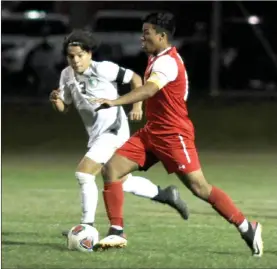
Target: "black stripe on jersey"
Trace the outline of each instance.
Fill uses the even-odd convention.
[[[126,70],[126,69],[120,67],[117,75],[116,82],[120,84],[123,84],[125,74]]]
[[[117,108],[117,114],[115,122],[109,127],[107,131],[108,131],[116,135],[117,135],[122,123],[121,112],[121,108],[119,105]]]

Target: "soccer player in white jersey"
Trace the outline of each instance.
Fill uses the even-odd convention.
[[[50,95],[50,100],[56,110],[63,113],[67,111],[69,106],[73,103],[79,114],[84,124],[89,138],[88,145],[88,151],[78,165],[75,176],[80,185],[82,202],[82,214],[81,223],[93,225],[95,219],[95,215],[98,199],[98,190],[95,180],[96,175],[100,172],[102,165],[106,163],[117,149],[127,141],[130,135],[129,130],[128,119],[122,107],[115,107],[97,112],[95,112],[96,105],[90,103],[88,99],[95,98],[106,98],[115,99],[119,97],[118,93],[116,83],[124,84],[129,83],[133,89],[142,85],[141,77],[129,69],[125,69],[112,62],[107,61],[99,62],[92,60],[92,54],[96,47],[96,42],[91,33],[83,30],[74,30],[65,40],[63,46],[64,55],[67,57],[68,65],[61,73],[59,89],[52,91]],[[121,180],[124,180],[123,187],[124,191],[132,193],[139,196],[150,198],[151,200],[166,204],[177,210],[184,219],[188,219],[188,213],[186,203],[182,200],[176,187],[172,185],[164,189],[160,188],[147,179],[129,174]],[[135,103],[131,112],[131,119],[138,120],[142,119],[142,103]],[[68,235],[66,230],[62,235]]]

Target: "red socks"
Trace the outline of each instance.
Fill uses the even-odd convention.
[[[123,229],[123,210],[124,196],[123,189],[121,180],[114,182],[104,183],[104,188],[103,195],[107,213],[111,225],[121,226]],[[245,219],[245,218],[241,211],[236,207],[234,203],[228,195],[218,188],[213,186],[208,201],[218,213],[228,221],[238,227]]]
[[[105,204],[107,214],[111,225],[121,226],[123,229],[123,211],[124,195],[123,191],[122,182],[120,181],[117,181],[113,182],[105,183],[104,186],[103,196]]]
[[[212,189],[211,193],[209,197],[208,201],[219,214],[232,224],[233,224],[238,227],[245,219],[244,215],[240,212],[240,210],[236,207],[234,203],[228,195],[218,188],[217,188],[213,186]]]

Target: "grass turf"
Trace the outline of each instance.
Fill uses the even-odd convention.
[[[191,212],[190,220],[186,223],[173,211],[168,207],[151,202],[146,199],[126,194],[125,213],[126,231],[129,237],[128,247],[124,250],[114,250],[102,253],[94,253],[86,254],[67,250],[65,239],[60,236],[61,231],[78,223],[80,214],[78,186],[73,177],[74,168],[80,154],[42,154],[35,152],[22,155],[7,154],[3,156],[2,173],[2,268],[169,268],[276,268],[277,262],[277,235],[276,231],[277,207],[276,155],[263,153],[257,155],[220,152],[202,152],[201,157],[207,178],[213,183],[227,191],[250,219],[256,219],[263,223],[265,253],[262,259],[253,258],[236,230],[222,219],[206,204],[192,196],[173,176],[169,176],[164,172],[162,167],[158,165],[149,172],[144,174],[154,182],[163,186],[173,183],[180,187],[182,195],[188,202]],[[102,237],[106,232],[108,227],[102,199],[100,195],[97,217],[97,227]],[[102,188],[102,182],[98,177],[98,186]]]
[[[78,185],[74,178],[75,167],[85,152],[86,136],[77,114],[73,112],[67,116],[59,115],[52,111],[51,106],[35,105],[2,105],[2,268],[168,268],[277,268],[277,235],[276,230],[277,210],[277,179],[277,160],[276,103],[270,102],[231,104],[198,102],[191,105],[191,115],[196,127],[197,144],[199,148],[201,161],[207,178],[210,182],[224,189],[234,200],[250,219],[256,219],[263,223],[265,253],[262,259],[251,258],[249,251],[235,229],[218,216],[208,205],[192,196],[173,176],[168,176],[159,164],[144,175],[155,183],[163,186],[174,183],[181,188],[182,197],[186,199],[191,211],[190,221],[185,222],[173,211],[167,207],[126,193],[125,212],[126,231],[128,235],[128,247],[124,250],[85,254],[66,250],[66,240],[60,236],[61,231],[78,223],[80,216],[80,203]],[[103,237],[107,233],[108,223],[100,195],[97,217],[97,227]],[[97,178],[98,186],[102,187],[101,179]],[[135,123],[134,130],[140,125]]]

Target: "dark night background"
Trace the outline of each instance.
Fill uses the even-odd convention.
[[[275,16],[274,12],[275,2],[226,2],[221,2],[220,39],[219,60],[220,64],[218,81],[222,93],[241,91],[240,93],[247,91],[246,96],[257,93],[273,96],[277,93],[276,78],[277,69],[276,52],[277,45]],[[133,9],[140,10],[165,10],[173,12],[177,19],[177,28],[176,37],[183,38],[188,41],[178,48],[186,63],[190,77],[191,87],[200,93],[209,94],[210,89],[211,49],[212,20],[213,2],[204,1],[186,2],[137,2],[111,2],[107,1],[75,2],[62,1],[58,2],[29,2],[3,2],[3,6],[6,6],[17,12],[23,12],[27,10],[42,10],[60,13],[69,16],[69,29],[89,25],[98,10],[108,9],[127,10]],[[145,58],[143,54],[133,58],[122,57],[116,59],[117,62],[142,73],[145,65]],[[242,11],[239,5],[242,5],[249,15],[259,16],[262,23],[254,26],[263,34],[262,40],[259,39],[253,25],[247,24],[247,17]],[[10,77],[8,72],[7,79],[2,82],[2,94],[10,95],[16,92],[10,89],[9,81],[14,82],[14,75]],[[274,54],[270,55],[264,45],[264,41],[270,44]],[[22,86],[26,81],[26,73],[16,81]],[[234,51],[236,56],[232,58],[231,63],[227,65],[228,58]],[[99,58],[115,60],[104,53]],[[2,64],[2,76],[5,70]],[[5,48],[2,42],[2,53]],[[61,64],[59,70],[65,65]],[[25,90],[26,94],[31,91]],[[25,94],[22,91],[18,94]]]
[[[71,123],[76,122],[76,134],[70,133],[75,143],[69,145],[72,149],[77,140],[77,148],[84,147],[86,138],[78,116],[74,110],[67,116],[62,116],[54,112],[48,101],[49,92],[57,86],[60,72],[66,64],[61,54],[61,46],[64,36],[74,28],[86,27],[93,31],[93,21],[100,10],[111,10],[123,12],[127,10],[139,11],[166,10],[174,13],[177,21],[176,39],[182,40],[178,48],[186,64],[190,82],[190,94],[188,103],[191,116],[196,126],[198,144],[202,147],[252,148],[258,140],[261,148],[265,146],[271,148],[277,144],[276,123],[277,70],[276,53],[277,45],[275,15],[276,2],[220,2],[218,6],[213,2],[162,2],[123,2],[93,1],[27,2],[4,2],[2,7],[2,148],[9,151],[17,147],[35,146],[40,135],[43,141],[59,140],[58,131],[53,134],[50,130]],[[12,52],[15,48],[20,49],[29,42],[44,42],[45,33],[43,27],[29,27],[27,33],[21,32],[19,37],[15,34],[18,29],[3,19],[15,16],[31,10],[43,11],[57,17],[64,15],[68,20],[66,25],[56,27],[54,23],[47,38],[58,37],[50,47],[56,51],[54,56],[45,56],[46,61],[50,59],[48,71],[44,73],[45,67],[40,66],[42,75],[30,65],[32,53],[30,48],[22,62],[22,70],[10,71],[9,66],[18,67],[16,54]],[[129,67],[142,74],[146,64],[146,56],[139,50],[131,55],[125,55],[122,48],[135,40],[130,39],[125,42],[121,30],[116,37],[116,43],[110,44],[109,39],[114,28],[131,27],[136,30],[139,37],[141,25],[123,24],[119,20],[102,24],[101,46],[94,56],[97,60],[112,60],[125,67]],[[24,121],[23,129],[26,138],[15,145],[14,129]],[[214,26],[215,10],[217,11],[218,43],[214,41]],[[259,19],[259,24],[250,24],[248,19],[251,15]],[[44,129],[35,129],[42,119]],[[134,131],[140,124],[131,124]],[[46,62],[34,60],[35,64]],[[9,14],[3,18],[3,11]],[[45,23],[51,25],[51,18]],[[122,87],[122,93],[129,88]],[[23,23],[18,26],[25,30]],[[237,136],[242,137],[238,142]]]

